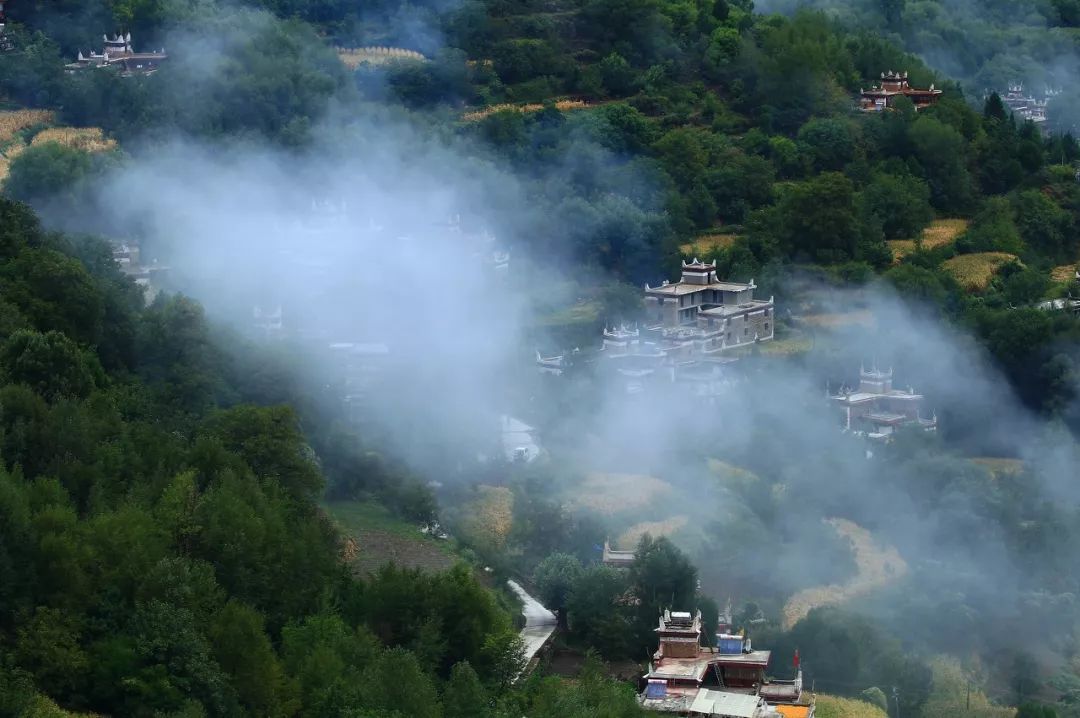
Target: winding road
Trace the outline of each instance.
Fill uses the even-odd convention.
[[[556,627],[557,621],[555,615],[524,590],[516,581],[509,580],[508,585],[523,602],[522,612],[525,618],[525,624],[520,633],[524,646],[524,652],[526,671],[539,651],[550,638]]]

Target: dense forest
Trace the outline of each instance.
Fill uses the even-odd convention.
[[[1015,117],[996,92],[1013,80],[1060,86],[1073,76],[1080,7],[1068,0],[1022,3],[694,0],[464,0],[460,3],[322,0],[108,0],[11,3],[0,42],[0,110],[31,117],[9,132],[0,121],[0,233],[0,715],[561,716],[640,715],[634,691],[600,661],[639,663],[655,645],[655,615],[672,606],[700,608],[709,635],[728,595],[736,596],[734,623],[774,650],[781,678],[797,649],[817,690],[858,699],[898,716],[1080,716],[1080,500],[1080,319],[1052,303],[1080,295],[1080,148],[1066,119],[1049,128]],[[689,514],[703,528],[692,543],[635,533],[637,557],[629,571],[597,565],[597,546],[622,526],[565,498],[590,481],[581,440],[618,415],[588,361],[556,383],[507,382],[507,393],[544,432],[549,458],[524,466],[478,458],[488,447],[432,437],[423,463],[375,429],[356,431],[329,400],[305,342],[267,348],[178,290],[151,300],[112,262],[109,184],[142,166],[167,173],[176,143],[210,154],[254,148],[281,159],[363,155],[387,137],[426,159],[428,143],[462,158],[456,179],[486,173],[514,185],[514,201],[462,202],[497,226],[523,277],[564,282],[526,295],[529,340],[569,352],[607,324],[640,319],[639,286],[676,276],[680,261],[697,257],[791,306],[844,296],[890,320],[869,340],[852,328],[812,335],[813,351],[763,362],[743,410],[755,431],[681,436],[660,452],[707,501],[738,510]],[[876,453],[784,415],[807,383],[824,382],[880,351],[941,399],[942,431],[905,433]],[[440,573],[389,565],[367,574],[349,568],[350,542],[326,502],[375,502],[403,521],[451,527],[455,567]],[[910,571],[888,589],[784,623],[784,599],[812,585],[842,583],[856,570],[850,549],[822,520],[843,516],[910,558]],[[537,672],[522,682],[517,606],[502,586],[508,576],[524,580],[560,619],[560,649],[588,657],[573,680]],[[167,47],[170,60],[149,76],[64,69],[114,31],[133,33],[135,48]],[[920,111],[903,99],[892,112],[857,113],[857,96],[886,70],[909,71],[912,85],[944,88],[940,101]],[[415,51],[424,57],[349,63],[350,54],[373,45]],[[37,141],[50,125],[93,130],[94,142]],[[451,413],[424,406],[409,431],[433,435]],[[1068,86],[1054,101],[1065,119],[1080,102]],[[627,465],[661,430],[623,449]],[[781,331],[811,335],[791,312]],[[895,316],[867,296],[898,297]],[[154,247],[154,222],[133,230]]]

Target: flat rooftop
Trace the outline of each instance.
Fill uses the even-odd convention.
[[[737,315],[752,311],[764,309],[772,306],[773,303],[768,300],[752,300],[749,302],[742,303],[735,305],[721,305],[698,311],[700,315],[715,317],[720,316],[724,317]]]

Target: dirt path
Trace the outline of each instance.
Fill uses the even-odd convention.
[[[844,584],[833,584],[808,588],[798,592],[790,598],[784,608],[784,628],[789,629],[816,607],[841,603],[879,588],[904,575],[908,569],[907,565],[893,546],[880,546],[873,538],[869,531],[846,519],[835,518],[826,520],[838,534],[850,541],[857,569],[857,575]]]

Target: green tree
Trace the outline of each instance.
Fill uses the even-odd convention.
[[[66,146],[56,142],[46,142],[29,147],[11,162],[8,176],[3,185],[5,194],[14,199],[26,202],[37,203],[58,199],[74,203],[85,179],[90,175],[93,165],[91,155],[86,151]]]
[[[63,334],[53,330],[44,334],[27,330],[19,330],[12,334],[0,348],[0,376],[5,376],[9,382],[26,384],[51,401],[64,397],[83,398],[96,387],[104,383],[104,373],[95,356],[81,349]]]
[[[566,627],[566,608],[571,593],[583,570],[580,561],[574,556],[556,552],[544,559],[537,567],[533,575],[533,581],[537,588],[540,600],[550,609],[557,612],[560,624]]]
[[[783,245],[792,258],[808,257],[820,262],[833,263],[853,260],[860,237],[860,229],[855,210],[855,191],[852,181],[840,173],[824,173],[787,191],[779,202],[777,209]]]
[[[895,175],[878,173],[862,192],[860,199],[865,211],[876,217],[880,223],[886,239],[904,239],[917,237],[933,218],[929,189],[925,182],[909,175]]]
[[[230,601],[215,616],[209,632],[209,637],[215,658],[225,672],[242,705],[254,714],[264,716],[278,716],[291,715],[299,706],[291,701],[290,688],[263,626],[263,619],[257,611],[236,601]]]
[[[443,718],[483,718],[491,714],[488,696],[477,675],[468,662],[462,662],[455,665],[451,671],[450,678],[446,685],[443,695]]]

